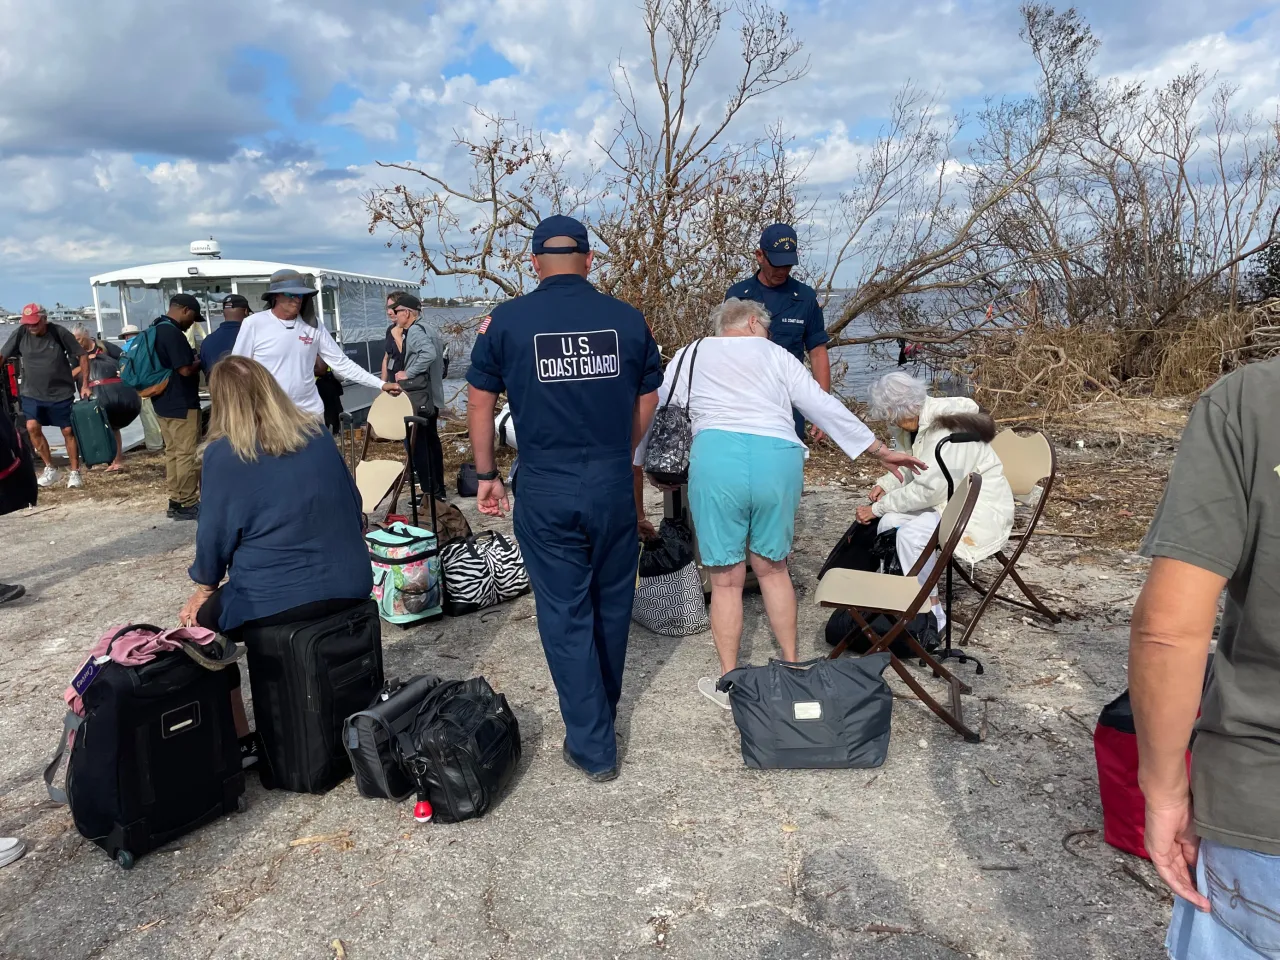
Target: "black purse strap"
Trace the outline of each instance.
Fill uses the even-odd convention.
[[[690,354],[689,348],[684,348],[676,362],[676,368],[672,383],[672,388],[662,409],[669,407],[671,402],[675,395],[684,359]],[[691,390],[693,362],[696,361],[697,348],[701,341],[700,337],[692,346],[692,355],[689,388]]]
[[[686,403],[685,407],[687,411],[691,403],[692,384],[698,351],[704,338],[699,338],[693,345],[690,367],[687,384]]]

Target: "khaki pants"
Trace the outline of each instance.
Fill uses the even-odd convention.
[[[157,415],[155,414],[151,398],[142,398],[141,403],[140,421],[144,432],[144,441],[147,451],[160,451],[163,447],[163,439]]]
[[[198,487],[199,478],[196,463],[196,450],[200,435],[200,410],[189,410],[185,419],[158,417],[164,444],[164,457],[169,498],[184,507],[196,504],[199,500]]]

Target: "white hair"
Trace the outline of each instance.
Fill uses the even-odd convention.
[[[94,332],[89,329],[84,322],[77,322],[71,330],[73,336],[79,339],[83,337],[92,340],[96,339]]]
[[[767,308],[761,302],[730,298],[712,311],[711,319],[715,335],[722,335],[726,329],[738,329],[746,327],[753,316],[767,331],[773,318]]]
[[[883,376],[872,385],[870,395],[869,415],[872,419],[893,422],[918,416],[928,395],[927,386],[905,372],[893,371]]]

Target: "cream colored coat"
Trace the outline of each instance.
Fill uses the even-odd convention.
[[[954,554],[971,565],[989,557],[1007,545],[1014,521],[1014,499],[999,459],[988,443],[948,443],[943,449],[943,457],[954,482],[971,473],[979,473],[982,478],[981,490],[972,515]],[[889,513],[919,513],[925,510],[941,511],[947,502],[947,484],[936,458],[937,444],[951,432],[934,424],[941,415],[978,412],[978,404],[967,398],[931,398],[926,399],[920,413],[919,426],[914,445],[908,433],[895,425],[891,430],[897,449],[906,450],[929,465],[927,470],[915,476],[904,470],[904,482],[887,474],[877,482],[886,493],[872,508],[877,518]]]

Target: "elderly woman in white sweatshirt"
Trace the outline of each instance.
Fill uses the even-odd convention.
[[[868,451],[892,471],[924,466],[907,453],[892,450],[837,400],[822,390],[799,360],[769,339],[770,314],[760,302],[729,299],[713,312],[715,335],[675,352],[658,395],[661,404],[674,392],[676,401],[687,401],[693,433],[688,482],[689,500],[702,561],[711,570],[711,628],[723,675],[736,667],[743,624],[742,594],[748,558],[758,579],[767,615],[785,660],[797,660],[797,606],[786,561],[792,551],[795,516],[800,500],[807,447],[796,437],[792,407],[824,431],[852,459]],[[700,692],[728,710],[728,695],[715,690],[716,679],[705,677],[697,682]],[[644,464],[645,443],[641,444],[634,463]]]
[[[971,472],[982,475],[980,495],[954,555],[972,565],[995,554],[1005,546],[1011,533],[1014,516],[1014,499],[999,459],[989,444],[995,434],[995,422],[968,398],[936,398],[928,396],[926,385],[902,371],[893,371],[876,382],[871,389],[870,418],[890,421],[896,446],[928,464],[927,471],[900,479],[887,473],[870,492],[871,506],[858,507],[857,518],[862,523],[878,522],[878,533],[897,529],[896,549],[904,573],[912,569],[937,527],[948,498],[946,479],[937,461],[938,442],[954,433],[977,433],[981,442],[948,443],[942,450],[942,458],[955,483]],[[934,596],[933,611],[939,631],[946,625],[945,612]],[[922,584],[932,570],[932,558],[918,574]]]

